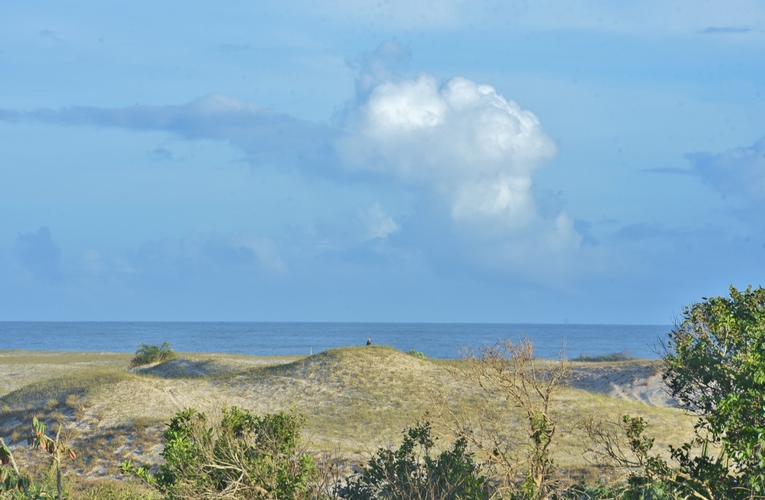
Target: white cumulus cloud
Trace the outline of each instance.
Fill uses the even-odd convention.
[[[433,76],[424,74],[408,79],[391,77],[379,82],[347,107],[344,119],[344,135],[335,144],[343,166],[351,171],[366,171],[393,178],[399,182],[431,191],[446,202],[455,231],[477,259],[488,266],[531,276],[542,268],[553,269],[559,275],[581,251],[581,236],[574,228],[572,220],[563,212],[542,217],[537,210],[532,190],[534,172],[545,165],[557,152],[556,145],[546,133],[536,115],[499,94],[494,87],[457,77],[440,84]]]
[[[537,117],[529,111],[521,109],[518,104],[499,95],[493,87],[479,84],[463,78],[454,78],[440,86],[431,75],[422,75],[417,78],[399,81],[387,80],[377,85],[371,92],[367,100],[350,109],[346,123],[347,135],[339,141],[338,148],[347,168],[372,171],[393,176],[406,182],[430,186],[451,201],[452,215],[456,221],[473,222],[489,217],[508,227],[523,225],[532,221],[535,213],[533,198],[530,193],[532,172],[556,154],[556,146],[544,131]]]
[[[431,75],[422,75],[414,79],[382,82],[373,89],[368,99],[349,111],[346,122],[349,135],[339,141],[339,148],[348,168],[388,173],[409,181],[450,182],[501,174],[525,179],[533,171],[555,155],[556,146],[543,130],[537,117],[529,111],[521,109],[514,101],[505,99],[489,85],[480,85],[463,78],[455,78],[440,86]]]

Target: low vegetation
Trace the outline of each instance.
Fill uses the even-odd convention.
[[[536,360],[530,342],[504,342],[469,353],[462,361],[431,360],[382,347],[340,349],[297,360],[282,360],[265,367],[255,359],[182,357],[138,374],[126,373],[86,384],[88,376],[118,373],[111,368],[78,365],[73,373],[31,383],[0,396],[0,498],[138,499],[235,498],[276,499],[585,499],[763,499],[765,466],[765,289],[730,290],[730,297],[717,297],[689,306],[670,334],[662,367],[663,380],[682,409],[658,408],[567,388],[570,370],[581,369],[564,360]],[[122,471],[144,482],[114,481],[110,472],[72,474],[92,447],[109,450],[123,463]],[[32,423],[31,443],[48,452],[48,461],[19,447],[20,427]],[[104,427],[104,421],[121,422],[112,408],[132,398],[137,402],[131,422]],[[144,410],[155,418],[170,414],[160,441],[160,423],[134,416],[142,406],[153,405],[157,399],[165,402]],[[155,433],[162,460],[147,460],[151,432]],[[383,438],[389,444],[405,428],[401,445],[373,444],[376,453],[362,450]],[[623,368],[631,363],[622,359],[619,367],[592,365],[596,373]],[[200,386],[193,404],[184,404],[184,392]],[[130,426],[141,429],[142,441],[125,438]],[[50,437],[41,421],[50,417],[56,438]],[[113,436],[96,445],[94,439],[107,433]],[[257,411],[244,410],[240,402],[256,405]],[[229,403],[216,411],[216,401]]]
[[[412,349],[407,352],[408,355],[418,358],[422,359],[426,359],[427,357],[425,354],[419,351]]]
[[[62,458],[67,457],[73,460],[77,457],[75,452],[60,440],[60,427],[54,439],[47,435],[47,425],[33,418],[32,430],[28,436],[28,441],[31,448],[43,450],[52,456],[52,462],[49,470],[50,474],[44,480],[32,482],[27,474],[22,474],[11,451],[0,437],[0,491],[0,495],[7,492],[14,496],[18,496],[22,498],[51,498],[55,497],[62,500],[64,493],[62,478]],[[52,486],[53,480],[55,476],[55,482]]]
[[[611,353],[599,355],[589,355],[583,354],[575,358],[572,358],[571,361],[578,362],[594,363],[609,362],[621,362],[634,360],[635,358],[625,352],[614,352],[616,353]]]
[[[431,424],[428,420],[423,420],[413,427],[406,430],[402,444],[398,449],[380,448],[377,452],[358,473],[346,479],[344,484],[335,486],[333,491],[339,498],[353,500],[369,500],[381,498],[436,500],[450,500],[465,499],[488,500],[494,491],[494,486],[487,476],[483,474],[482,467],[474,461],[473,454],[468,451],[468,440],[463,436],[456,439],[451,447],[434,456],[435,438],[432,437]]]
[[[179,412],[171,421],[164,433],[166,443],[162,454],[165,461],[155,473],[126,461],[122,466],[123,472],[136,475],[168,498],[181,500],[225,498],[234,499],[269,498],[289,500],[314,498],[318,495],[311,486],[315,484],[316,468],[310,455],[298,451],[299,434],[304,418],[291,412],[256,416],[247,411],[232,407],[224,410],[220,424],[210,425],[205,414],[192,409]]]
[[[130,364],[133,367],[137,367],[149,364],[161,362],[173,359],[176,355],[168,342],[164,342],[159,346],[144,344],[139,344],[135,355]]]

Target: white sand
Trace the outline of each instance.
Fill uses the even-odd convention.
[[[652,406],[669,407],[678,407],[677,402],[670,395],[661,377],[662,367],[661,362],[651,362],[640,361],[636,362],[608,363],[572,363],[569,383],[571,387],[586,390],[590,392],[601,393],[614,397],[627,400],[640,401]]]

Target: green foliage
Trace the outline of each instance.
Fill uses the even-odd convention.
[[[36,483],[31,483],[24,489],[11,489],[4,493],[0,491],[0,497],[4,500],[49,500],[57,497],[55,488],[53,488],[41,482],[34,482]]]
[[[429,421],[424,421],[406,431],[402,445],[396,450],[381,448],[356,477],[347,479],[345,485],[338,488],[336,492],[340,498],[355,500],[386,499],[404,500],[409,499],[433,500],[438,499],[488,499],[490,493],[487,478],[480,474],[479,468],[473,461],[472,454],[467,452],[467,440],[462,436],[455,441],[451,450],[446,450],[434,457],[430,455],[434,444]]]
[[[268,414],[263,416],[252,415],[249,411],[233,407],[223,411],[223,418],[217,427],[208,426],[206,415],[193,409],[180,412],[173,418],[164,434],[166,444],[162,454],[166,461],[155,474],[127,462],[122,465],[123,472],[136,475],[171,499],[214,498],[281,499],[286,500],[308,498],[309,483],[317,471],[310,456],[298,452],[299,432],[305,420],[295,413]]]
[[[56,497],[61,500],[64,494],[61,472],[61,456],[68,456],[74,460],[76,456],[74,451],[59,441],[60,434],[58,432],[54,440],[46,435],[47,426],[36,418],[33,418],[32,432],[28,436],[29,445],[34,449],[42,449],[53,456],[53,462],[48,474],[39,481],[32,482],[30,477],[21,473],[11,451],[6,445],[2,438],[0,438],[0,498],[25,499],[52,498]]]
[[[667,498],[669,488],[663,479],[671,476],[670,467],[664,459],[652,453],[654,439],[646,436],[645,432],[649,423],[641,417],[632,417],[625,414],[622,419],[622,428],[625,433],[629,448],[637,462],[638,470],[630,474],[628,483],[629,487],[623,495],[627,498]]]
[[[591,355],[584,355],[584,354],[572,359],[571,361],[582,362],[618,362],[634,360],[635,358],[631,356],[625,352],[615,352],[606,354],[593,356]]]
[[[37,418],[33,418],[33,424],[32,431],[28,438],[29,445],[34,449],[43,449],[53,457],[52,470],[55,474],[57,495],[59,500],[61,500],[63,494],[63,490],[61,470],[61,460],[62,456],[67,456],[73,460],[76,459],[76,454],[71,448],[60,442],[60,426],[55,439],[50,438],[46,433],[47,427],[45,424],[37,420]]]
[[[678,448],[670,447],[672,460],[668,460],[653,451],[654,439],[647,436],[648,422],[643,418],[624,415],[616,427],[619,432],[613,433],[613,427],[602,423],[586,425],[586,431],[595,445],[600,447],[600,451],[590,450],[611,462],[612,466],[631,470],[626,484],[604,484],[594,488],[583,483],[570,492],[593,490],[588,496],[572,498],[609,498],[629,500],[667,500],[696,498],[701,500],[724,499],[752,499],[747,491],[730,482],[734,478],[723,471],[711,470],[708,465],[714,463],[709,460],[708,449],[694,450],[692,444],[685,444]]]
[[[704,484],[706,489],[716,492],[728,491],[726,498],[748,498],[749,493],[765,494],[765,288],[749,289],[740,292],[731,286],[730,297],[715,297],[687,307],[683,314],[683,321],[672,330],[665,359],[667,365],[664,380],[682,406],[700,416],[697,426],[697,440],[672,451],[674,456],[690,479]],[[719,446],[721,451],[717,456],[711,456],[712,445]],[[700,445],[701,454],[692,450]]]
[[[630,476],[625,498],[633,499],[654,498],[680,498],[719,499],[752,499],[751,491],[741,487],[736,477],[730,475],[726,466],[719,460],[713,460],[709,455],[708,441],[699,451],[694,449],[694,443],[685,443],[680,448],[670,447],[671,454],[674,464],[670,464],[662,457],[651,452],[654,440],[645,436],[644,432],[649,425],[643,418],[624,416],[623,421],[629,446],[640,467],[639,472],[633,472]]]
[[[0,437],[0,467],[0,498],[3,498],[5,494],[11,495],[15,491],[27,491],[30,485],[30,480],[28,476],[20,474],[15,468],[9,466],[12,459],[12,453]]]
[[[426,355],[423,353],[419,351],[412,349],[407,352],[407,354],[420,359],[427,359]]]
[[[130,367],[135,367],[157,362],[165,361],[174,358],[176,355],[168,342],[164,342],[159,346],[144,344],[139,344],[135,356],[131,361]]]

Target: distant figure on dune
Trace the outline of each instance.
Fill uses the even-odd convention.
[[[369,346],[373,343],[371,343],[371,338],[368,338],[366,344],[368,346]]]

